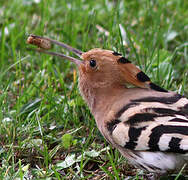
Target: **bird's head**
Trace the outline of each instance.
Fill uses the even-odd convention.
[[[150,78],[137,67],[129,61],[129,60],[118,53],[113,51],[95,48],[86,52],[83,52],[68,45],[55,40],[39,36],[31,35],[28,43],[35,42],[30,44],[34,44],[42,48],[37,51],[46,53],[52,55],[58,56],[71,61],[76,64],[79,70],[79,75],[80,73],[79,79],[82,83],[86,82],[92,88],[108,88],[118,86],[122,86],[126,87],[126,84],[131,84],[138,87],[143,88],[148,88],[155,89],[161,91],[166,91],[161,88],[150,82]],[[64,55],[60,53],[51,52],[44,50],[46,46],[44,46],[50,42],[60,46],[68,50],[77,55],[79,59]],[[36,43],[38,39],[41,40],[40,43]],[[30,41],[34,39],[36,41]]]
[[[131,62],[120,54],[109,50],[99,49],[93,49],[81,54],[81,59],[82,57],[82,62],[79,66],[80,78],[81,82],[83,79],[89,83],[91,87],[95,88],[99,88],[115,86],[123,86],[125,87],[127,83],[129,83],[143,88],[147,87],[146,81],[143,82],[138,79],[137,74],[141,72],[135,65],[131,64]],[[145,80],[149,81],[149,77]]]

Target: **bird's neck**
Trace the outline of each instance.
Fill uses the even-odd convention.
[[[108,110],[115,101],[117,101],[117,98],[121,97],[121,93],[122,95],[126,90],[125,86],[116,85],[112,85],[107,87],[97,88],[92,88],[92,86],[86,81],[83,82],[81,81],[80,80],[79,85],[80,91],[82,96],[87,103],[88,105],[90,110],[96,119],[96,115],[97,116],[102,113],[108,112]]]

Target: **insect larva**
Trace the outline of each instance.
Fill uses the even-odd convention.
[[[40,48],[48,50],[51,49],[51,44],[49,40],[41,38],[42,37],[38,37],[30,35],[27,40],[28,45],[29,44],[32,44],[38,46]]]

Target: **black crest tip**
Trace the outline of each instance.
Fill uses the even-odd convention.
[[[118,59],[118,63],[124,64],[128,63],[132,63],[127,59],[128,58],[122,57]]]

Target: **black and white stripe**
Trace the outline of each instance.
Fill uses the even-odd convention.
[[[130,103],[129,103],[124,106],[116,113],[115,117],[117,118],[121,117],[121,116],[124,112],[130,108],[138,106],[140,103],[132,102]]]
[[[169,97],[163,96],[165,97],[159,97],[153,96],[141,98],[133,100],[131,101],[134,102],[157,102],[165,104],[172,104],[177,102],[182,98],[184,97],[179,94],[175,94],[175,95]]]
[[[111,135],[113,131],[116,127],[118,123],[119,124],[121,121],[117,119],[113,119],[115,120],[111,120],[111,121],[107,123],[107,128],[110,133]]]
[[[117,143],[125,148],[133,150],[161,151],[180,153],[184,153],[188,151],[188,146],[184,145],[188,140],[188,100],[179,94],[174,95],[169,97],[157,97],[153,96],[136,99],[125,105],[115,114],[115,119],[107,123],[106,127],[109,132]]]
[[[143,131],[147,128],[145,126],[143,127],[138,128],[132,127],[129,128],[129,134],[128,132],[129,137],[129,141],[127,142],[126,143],[124,147],[128,149],[132,149],[134,150],[138,143],[137,144],[138,139],[142,132]]]
[[[177,146],[179,147],[180,140],[179,142],[178,140],[178,145],[177,143],[176,145],[174,140],[172,144],[172,140],[176,137],[173,137],[173,135],[184,135],[188,136],[188,126],[182,126],[164,125],[161,125],[157,126],[151,130],[151,134],[149,135],[150,139],[148,143],[150,149],[148,150],[155,151],[159,151],[161,150],[158,143],[159,143],[161,136],[165,134],[169,134],[171,135],[171,139],[169,143],[167,144],[169,148],[166,150],[169,152],[177,152]],[[180,153],[188,151],[188,149],[184,150],[179,148],[179,151],[178,152]],[[170,136],[169,137],[170,139]]]

